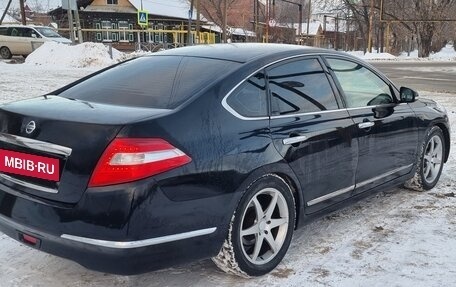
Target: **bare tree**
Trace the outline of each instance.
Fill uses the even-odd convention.
[[[374,35],[373,39],[383,40],[382,25],[379,21],[381,12],[383,12],[383,20],[391,20],[399,24],[392,27],[391,38],[387,41],[392,41],[393,46],[398,48],[398,39],[407,34],[416,35],[416,39],[419,52],[419,57],[427,57],[433,49],[437,49],[441,48],[444,42],[451,39],[455,35],[447,35],[440,33],[445,27],[451,32],[451,26],[454,30],[454,24],[443,21],[448,19],[456,20],[456,0],[406,0],[401,1],[393,0],[374,0],[374,27],[381,27],[373,30],[381,35]],[[327,7],[335,6],[338,11],[348,11],[349,16],[356,24],[364,43],[367,43],[367,38],[369,26],[370,0],[360,0],[356,1],[350,0],[314,0],[319,2]],[[343,5],[336,6],[334,2],[339,2]],[[383,11],[380,11],[381,7],[381,2],[383,2]]]
[[[422,0],[400,1],[385,0],[384,2],[387,19],[397,20],[412,33],[416,35],[416,40],[418,45],[419,57],[428,57],[432,50],[439,49],[444,45],[446,35],[442,32],[447,26],[452,26],[449,22],[444,20],[456,19],[453,15],[455,11],[456,0]]]
[[[201,13],[212,22],[221,27],[223,25],[224,15],[224,9],[225,1],[226,1],[227,9],[228,14],[235,3],[239,1],[239,0],[200,0],[200,5],[199,3]]]

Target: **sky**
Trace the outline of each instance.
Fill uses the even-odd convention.
[[[62,5],[61,4],[62,0],[26,0],[25,4],[26,3],[31,7],[37,6],[35,5],[40,4],[45,10],[49,10],[57,7]],[[19,0],[12,0],[11,4],[10,9],[18,8],[19,6]],[[4,10],[8,2],[8,0],[0,0],[0,10]]]

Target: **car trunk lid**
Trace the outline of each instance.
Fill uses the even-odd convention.
[[[3,171],[0,175],[0,183],[22,193],[37,197],[70,204],[78,202],[86,189],[91,175],[101,155],[110,142],[115,138],[121,128],[126,125],[143,119],[161,116],[171,110],[118,106],[87,102],[69,99],[56,96],[46,96],[3,105],[0,109],[0,167]]]

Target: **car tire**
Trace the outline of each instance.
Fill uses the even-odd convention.
[[[445,142],[442,130],[438,126],[433,126],[428,132],[422,145],[421,146],[419,155],[417,159],[417,165],[414,177],[405,183],[405,187],[411,189],[418,191],[426,191],[432,189],[437,183],[440,177],[442,171],[446,149]]]
[[[295,200],[290,186],[279,176],[272,174],[267,174],[250,184],[242,198],[231,220],[228,235],[218,255],[212,259],[217,266],[225,272],[243,277],[260,276],[272,271],[281,261],[285,255],[290,244],[295,226],[296,216]]]
[[[10,59],[12,58],[12,54],[8,47],[4,47],[6,46],[0,48],[0,56],[4,59]]]

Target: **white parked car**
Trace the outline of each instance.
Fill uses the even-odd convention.
[[[5,59],[9,59],[14,55],[21,55],[25,57],[31,53],[37,48],[47,41],[53,41],[67,44],[71,44],[71,40],[65,38],[60,35],[52,28],[43,26],[27,25],[28,26],[20,25],[0,25],[0,56]]]

